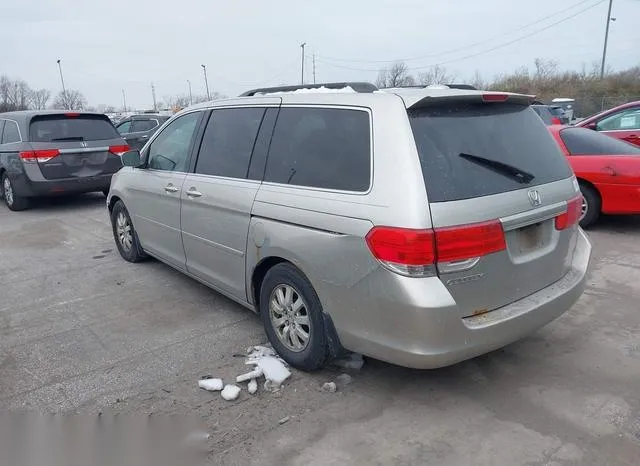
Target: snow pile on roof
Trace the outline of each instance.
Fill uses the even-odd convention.
[[[291,94],[296,94],[319,93],[357,93],[352,87],[348,86],[341,88],[329,88],[322,86],[318,88],[303,88],[290,91],[263,92],[256,93],[255,96],[262,95],[268,95]]]

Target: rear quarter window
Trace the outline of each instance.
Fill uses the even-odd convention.
[[[70,117],[64,114],[49,115],[37,116],[32,119],[29,130],[30,142],[43,142],[68,141],[78,140],[83,141],[102,140],[115,139],[121,137],[107,116],[84,114]]]
[[[630,144],[590,129],[573,127],[575,128],[567,128],[560,131],[560,136],[570,154],[573,155],[604,155],[608,154],[619,155],[640,155],[640,149]]]
[[[285,108],[280,109],[270,146],[264,180],[270,182],[325,189],[359,192],[366,192],[370,185],[371,163],[371,135],[369,114],[366,110],[326,108]]]
[[[408,113],[420,160],[422,172],[430,202],[445,202],[485,196],[527,188],[568,178],[572,174],[569,164],[538,115],[528,106],[505,103],[459,103],[410,109]],[[514,176],[512,168],[516,171],[527,176]],[[480,164],[479,158],[486,159]]]

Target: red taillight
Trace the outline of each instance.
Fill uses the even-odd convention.
[[[483,94],[481,99],[485,102],[504,102],[509,98],[508,94],[496,94],[491,93],[487,94]]]
[[[80,114],[76,112],[68,112],[64,114],[66,117],[73,118],[78,117]]]
[[[567,202],[567,211],[560,215],[555,218],[555,226],[557,230],[563,230],[568,228],[578,223],[582,212],[582,195],[572,199]]]
[[[435,267],[436,263],[454,262],[477,258],[506,249],[506,242],[501,222],[497,220],[489,222],[428,230],[420,230],[386,227],[374,227],[366,237],[367,243],[373,255],[391,269],[402,274],[413,276],[435,275]]]
[[[560,118],[554,116],[554,117],[551,118],[551,123],[554,125],[560,125],[562,124],[562,120],[561,122]]]
[[[480,257],[506,249],[506,242],[504,233],[501,222],[498,220],[456,227],[440,228],[435,230],[437,249],[437,256],[438,262],[449,262],[465,260]]]
[[[126,152],[130,150],[130,146],[126,145],[116,145],[114,146],[110,146],[109,148],[109,152],[120,156]]]
[[[366,238],[368,244],[371,251],[376,258],[384,262],[390,262],[396,264],[413,266],[420,265],[431,265],[435,263],[434,248],[434,235],[432,230],[419,230],[385,227],[375,227],[369,233]]]
[[[42,150],[26,151],[22,151],[18,154],[22,160],[26,162],[45,162],[59,155],[60,153],[58,149],[46,149]]]

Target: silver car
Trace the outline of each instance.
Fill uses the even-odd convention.
[[[592,244],[578,226],[581,204],[579,187],[569,165],[530,104],[531,96],[457,89],[379,89],[364,83],[261,89],[233,99],[202,104],[184,110],[166,123],[140,151],[123,154],[124,167],[113,178],[107,202],[117,246],[123,258],[134,263],[151,255],[260,314],[273,348],[291,365],[307,370],[315,370],[345,349],[399,365],[417,368],[438,368],[492,351],[530,334],[567,311],[583,292]]]

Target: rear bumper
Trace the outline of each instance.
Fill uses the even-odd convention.
[[[339,318],[342,312],[355,312],[347,309],[336,310],[334,319],[339,336],[344,347],[377,359],[412,368],[428,369],[446,366],[495,350],[530,334],[561,315],[575,303],[584,290],[591,253],[591,243],[583,231],[578,229],[576,246],[570,269],[563,278],[551,285],[525,298],[485,314],[460,319],[454,300],[443,286],[419,284],[420,279],[402,278],[403,282],[369,284],[369,293],[379,295],[366,298],[369,316],[360,315],[360,329],[353,325],[341,329],[340,322],[352,320]],[[405,293],[399,294],[399,289],[404,289]]]
[[[12,181],[16,195],[24,197],[38,197],[79,193],[101,191],[105,189],[109,189],[112,176],[112,174],[103,175],[92,177],[54,180],[39,179],[33,180],[24,172],[10,177]]]

